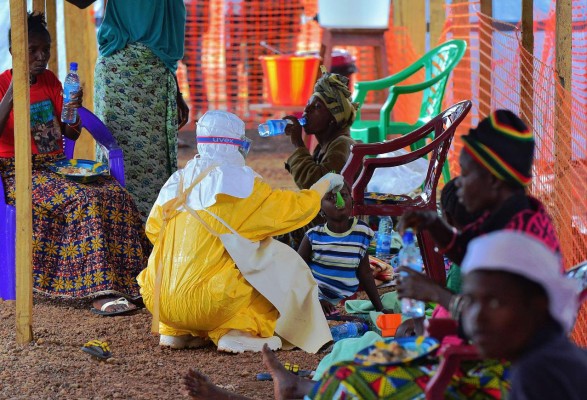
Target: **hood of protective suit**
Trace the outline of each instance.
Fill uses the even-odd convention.
[[[187,205],[196,210],[205,208],[215,204],[217,194],[225,194],[239,198],[246,198],[251,195],[256,177],[261,177],[254,171],[245,165],[245,160],[239,149],[239,144],[245,137],[245,123],[235,115],[224,111],[214,110],[206,113],[198,120],[196,130],[198,155],[188,162],[185,168],[174,173],[161,190],[156,203],[161,205],[174,198],[178,195],[179,183],[182,176],[184,191],[203,172],[212,167],[202,181],[196,185],[187,198]]]

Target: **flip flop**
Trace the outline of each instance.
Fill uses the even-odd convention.
[[[101,360],[106,360],[111,357],[111,354],[108,343],[97,340],[91,340],[82,346],[81,350]]]
[[[312,370],[300,370],[299,365],[295,364],[291,365],[288,361],[284,364],[284,368],[292,373],[301,377],[311,377],[316,372]],[[271,381],[272,377],[270,373],[260,373],[255,376],[258,381]]]
[[[96,314],[106,316],[112,316],[124,314],[129,313],[136,310],[138,308],[134,304],[130,303],[126,298],[122,297],[117,299],[109,301],[101,305],[100,309],[92,308],[91,311]],[[125,309],[114,311],[107,311],[108,307],[116,306],[121,305],[125,306]]]

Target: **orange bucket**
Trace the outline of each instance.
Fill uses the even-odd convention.
[[[264,75],[265,88],[268,96],[268,102],[273,105],[296,106],[305,106],[312,93],[315,82],[320,61],[320,57],[316,56],[273,55],[260,57]]]

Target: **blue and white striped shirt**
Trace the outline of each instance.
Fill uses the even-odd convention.
[[[309,266],[318,285],[320,298],[335,304],[341,300],[356,293],[359,283],[357,276],[357,270],[360,262],[366,253],[374,233],[364,222],[354,218],[350,229],[343,233],[335,233],[329,230],[326,224],[320,225],[311,229],[306,233],[311,245],[311,259]]]

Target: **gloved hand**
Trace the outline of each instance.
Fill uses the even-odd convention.
[[[327,193],[332,191],[337,192],[341,190],[344,184],[344,179],[341,174],[331,173],[327,173],[310,188],[311,190],[315,190],[323,195]]]

